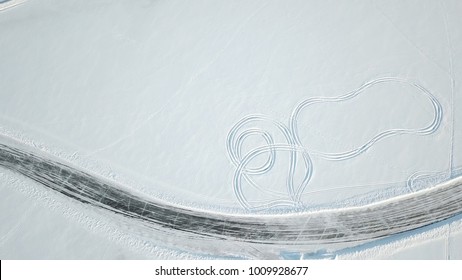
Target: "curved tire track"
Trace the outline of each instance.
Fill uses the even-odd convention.
[[[5,1],[0,1],[0,12],[14,7],[22,4],[28,0],[3,0]]]
[[[369,81],[358,88],[343,95],[332,97],[315,97],[306,99],[297,105],[291,115],[288,126],[262,115],[250,115],[243,118],[232,127],[228,133],[226,145],[229,158],[236,169],[233,181],[233,189],[240,204],[247,210],[263,210],[269,207],[284,206],[296,207],[302,205],[301,198],[314,173],[314,167],[311,159],[312,155],[330,161],[341,161],[351,159],[360,155],[368,150],[381,140],[394,136],[406,134],[427,135],[436,132],[442,122],[443,112],[442,106],[437,99],[429,90],[414,82],[395,77],[384,77]],[[353,99],[368,89],[379,84],[395,83],[405,85],[418,90],[419,94],[428,99],[433,108],[433,121],[424,127],[416,128],[398,128],[385,130],[377,134],[358,147],[348,151],[337,153],[314,151],[302,143],[299,135],[298,120],[302,111],[311,106],[323,103],[337,103]],[[286,183],[289,200],[285,199],[276,193],[281,198],[270,201],[263,205],[255,206],[251,205],[243,192],[242,179],[246,181],[250,186],[265,193],[274,195],[275,193],[257,184],[250,176],[265,174],[270,171],[273,167],[277,151],[289,152],[290,156]],[[266,145],[253,149],[243,156],[241,152],[241,147],[246,138],[253,135],[261,136],[266,141]],[[284,137],[285,143],[274,143],[273,138],[269,132],[259,128],[257,124],[263,122],[268,123],[275,127]],[[303,159],[304,167],[303,172],[304,176],[300,184],[295,187],[294,177],[297,166],[299,153]],[[262,167],[251,169],[247,167],[255,157],[263,153],[268,154],[268,161]]]
[[[262,258],[276,258],[281,251],[288,250],[306,251],[315,246],[328,249],[335,245],[348,246],[412,230],[445,220],[462,213],[462,176],[432,188],[365,206],[342,209],[294,214],[268,215],[236,215],[215,213],[182,207],[142,197],[126,191],[118,184],[72,166],[56,158],[38,151],[31,152],[28,147],[8,141],[8,144],[0,144],[0,166],[25,176],[63,195],[85,204],[112,212],[133,221],[133,225],[142,224],[152,230],[152,237],[176,248],[192,250],[204,253]]]

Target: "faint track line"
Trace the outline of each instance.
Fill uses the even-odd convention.
[[[449,72],[450,77],[451,97],[451,117],[452,119],[451,130],[449,167],[449,177],[453,177],[454,161],[454,137],[455,133],[454,129],[455,121],[455,107],[454,103],[455,97],[455,84],[454,67],[453,50],[451,38],[449,32],[448,15],[447,10],[445,6],[443,1],[440,1],[441,9],[442,10],[445,29],[445,33],[447,41],[448,47]]]
[[[376,1],[375,0],[374,5],[376,9],[392,26],[413,48],[415,48],[420,55],[429,61],[435,66],[441,70],[450,77],[450,74],[447,69],[434,59],[432,58],[428,55],[409,38],[409,36],[404,33],[388,15],[378,6]]]
[[[163,104],[159,109],[153,112],[144,120],[125,135],[111,142],[100,148],[96,149],[90,153],[87,154],[87,156],[91,156],[114,146],[122,142],[131,137],[138,131],[143,127],[156,116],[164,111],[167,106],[172,103],[174,99],[183,95],[187,92],[186,89],[204,73],[208,70],[210,66],[214,64],[222,55],[224,51],[226,51],[235,38],[248,23],[254,17],[263,9],[270,3],[265,1],[264,4],[259,7],[238,25],[236,29],[233,33],[230,38],[222,48],[217,51],[210,61],[209,61],[190,76],[189,80],[182,84]]]

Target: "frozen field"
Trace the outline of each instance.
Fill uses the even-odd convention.
[[[462,63],[462,1],[152,1],[116,1],[0,0],[0,259],[229,258],[462,259],[462,96],[460,89]]]

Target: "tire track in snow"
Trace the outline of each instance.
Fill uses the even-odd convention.
[[[431,188],[364,206],[293,214],[267,215],[244,215],[217,213],[183,207],[144,197],[125,190],[122,186],[91,173],[72,166],[50,155],[34,150],[10,140],[0,145],[0,166],[31,179],[52,190],[79,202],[114,213],[118,216],[128,218],[133,225],[142,224],[146,234],[152,234],[152,238],[174,247],[204,253],[263,258],[276,258],[282,250],[306,251],[315,246],[328,249],[335,245],[347,246],[420,228],[455,216],[462,213],[462,176]],[[273,146],[265,149],[292,149],[292,146]]]
[[[263,210],[269,207],[291,206],[296,207],[302,205],[301,198],[308,185],[314,171],[314,167],[311,160],[312,155],[329,161],[340,161],[354,158],[365,152],[381,140],[394,136],[406,134],[427,135],[434,133],[440,126],[443,114],[442,106],[431,92],[417,83],[394,77],[384,77],[367,82],[358,88],[344,95],[335,97],[315,97],[306,99],[297,105],[291,115],[288,126],[262,115],[254,115],[246,116],[233,126],[229,131],[226,144],[228,155],[236,169],[233,181],[233,188],[239,203],[247,210]],[[418,90],[431,104],[433,109],[433,119],[427,126],[413,129],[398,128],[382,131],[360,146],[348,151],[337,153],[324,152],[311,150],[302,143],[299,134],[298,122],[300,114],[304,109],[317,104],[326,103],[337,103],[353,99],[366,90],[376,85],[389,83],[403,84]],[[262,175],[270,171],[273,166],[277,151],[285,151],[291,153],[288,167],[287,183],[288,199],[276,199],[259,206],[252,206],[243,192],[242,179],[249,183],[251,187],[269,194],[272,194],[263,187],[258,185],[251,177],[257,175]],[[241,155],[241,148],[246,138],[252,135],[262,136],[267,144],[251,150],[245,155]],[[285,143],[274,143],[273,138],[267,131],[258,128],[258,123],[263,122],[270,123],[284,135]],[[294,178],[297,166],[297,158],[300,154],[303,159],[304,175],[299,185],[295,187]],[[259,168],[251,169],[247,167],[258,155],[268,153],[268,162]],[[255,125],[248,129],[250,123]]]
[[[26,2],[28,0],[2,0],[4,1],[0,1],[0,12],[14,7],[22,4]]]

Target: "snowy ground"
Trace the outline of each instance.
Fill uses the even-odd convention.
[[[179,205],[218,212],[260,215],[277,212],[305,212],[323,208],[338,208],[361,205],[421,190],[459,175],[462,164],[462,96],[460,92],[462,44],[461,19],[462,3],[458,1],[162,1],[97,0],[85,4],[81,1],[31,0],[0,2],[0,133],[121,184],[127,189]],[[0,258],[195,258],[212,257],[165,248],[152,237],[136,234],[104,213],[62,197],[23,177],[1,168],[0,173]],[[305,252],[287,253],[281,257],[396,258],[462,258],[462,220],[457,217],[443,223],[332,254]]]

